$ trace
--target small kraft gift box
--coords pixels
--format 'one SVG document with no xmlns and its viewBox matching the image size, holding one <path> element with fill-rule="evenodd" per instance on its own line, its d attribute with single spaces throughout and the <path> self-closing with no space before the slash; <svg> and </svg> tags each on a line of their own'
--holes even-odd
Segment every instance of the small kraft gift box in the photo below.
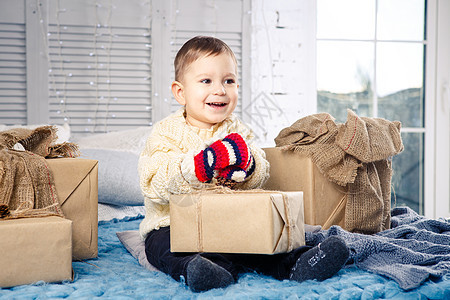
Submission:
<svg viewBox="0 0 450 300">
<path fill-rule="evenodd" d="M 305 244 L 303 205 L 303 192 L 285 192 L 256 190 L 244 191 L 232 191 L 228 193 L 221 193 L 206 190 L 195 193 L 171 196 L 170 203 L 171 235 L 171 252 L 201 252 L 271 254 L 288 252 Z"/>
<path fill-rule="evenodd" d="M 266 158 L 270 163 L 270 177 L 263 187 L 264 189 L 273 190 L 288 191 L 303 190 L 305 224 L 320 225 L 326 230 L 332 225 L 338 225 L 345 228 L 345 209 L 347 201 L 347 188 L 338 185 L 328 180 L 325 176 L 321 174 L 317 167 L 307 155 L 300 154 L 289 151 L 284 151 L 279 148 L 263 148 L 266 154 Z"/>
<path fill-rule="evenodd" d="M 34 283 L 40 281 L 49 282 L 59 282 L 72 279 L 72 221 L 56 216 L 50 216 L 48 217 L 41 217 L 0 220 L 0 287 L 9 287 L 26 284 Z"/>
<path fill-rule="evenodd" d="M 98 161 L 94 160 L 77 158 L 55 158 L 46 160 L 53 175 L 56 191 L 65 217 L 73 222 L 73 260 L 80 260 L 94 258 L 98 256 Z"/>
</svg>

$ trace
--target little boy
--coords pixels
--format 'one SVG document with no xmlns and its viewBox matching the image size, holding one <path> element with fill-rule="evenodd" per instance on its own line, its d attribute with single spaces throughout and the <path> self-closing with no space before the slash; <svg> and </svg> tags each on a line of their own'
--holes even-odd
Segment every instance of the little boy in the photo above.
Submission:
<svg viewBox="0 0 450 300">
<path fill-rule="evenodd" d="M 183 107 L 175 113 L 154 125 L 152 132 L 140 157 L 139 164 L 140 185 L 145 197 L 146 215 L 140 226 L 140 233 L 145 242 L 145 248 L 148 261 L 157 268 L 178 281 L 183 276 L 188 286 L 194 291 L 204 291 L 215 288 L 225 287 L 235 282 L 240 273 L 255 271 L 281 279 L 290 279 L 301 281 L 308 279 L 323 280 L 332 276 L 344 265 L 348 257 L 348 249 L 341 239 L 332 237 L 312 249 L 305 246 L 284 254 L 268 255 L 246 254 L 188 253 L 170 253 L 170 236 L 169 195 L 189 193 L 202 187 L 205 183 L 232 182 L 240 189 L 252 189 L 261 187 L 268 177 L 269 165 L 262 150 L 252 143 L 253 132 L 233 114 L 238 100 L 238 78 L 237 63 L 234 53 L 223 41 L 215 38 L 197 36 L 185 43 L 175 57 L 175 80 L 172 84 L 172 91 L 175 98 Z"/>
</svg>

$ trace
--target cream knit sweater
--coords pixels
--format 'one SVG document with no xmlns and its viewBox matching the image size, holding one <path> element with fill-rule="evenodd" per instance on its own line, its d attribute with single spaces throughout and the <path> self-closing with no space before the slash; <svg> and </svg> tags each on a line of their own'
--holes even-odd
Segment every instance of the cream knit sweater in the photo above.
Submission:
<svg viewBox="0 0 450 300">
<path fill-rule="evenodd" d="M 238 188 L 243 189 L 260 188 L 269 176 L 269 164 L 265 157 L 264 151 L 251 143 L 254 137 L 252 131 L 234 115 L 208 129 L 200 129 L 187 124 L 184 115 L 184 107 L 155 125 L 140 156 L 138 168 L 141 189 L 145 197 L 146 216 L 140 225 L 140 235 L 144 239 L 151 230 L 170 225 L 169 208 L 169 194 L 182 194 L 191 192 L 193 187 L 201 189 L 202 183 L 198 181 L 195 175 L 194 156 L 215 141 L 225 137 L 228 133 L 236 132 L 240 134 L 248 144 L 255 161 L 255 171 L 246 181 L 239 183 Z"/>
</svg>

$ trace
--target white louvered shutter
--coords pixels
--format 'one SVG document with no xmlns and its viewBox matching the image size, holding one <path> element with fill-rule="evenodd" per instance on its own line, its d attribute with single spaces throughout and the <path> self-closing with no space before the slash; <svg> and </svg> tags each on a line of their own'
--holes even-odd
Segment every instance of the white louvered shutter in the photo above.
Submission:
<svg viewBox="0 0 450 300">
<path fill-rule="evenodd" d="M 151 124 L 151 70 L 150 1 L 127 0 L 97 1 L 81 0 L 77 1 L 63 0 L 50 0 L 49 11 L 48 41 L 49 49 L 49 113 L 50 123 L 60 124 L 68 122 L 74 134 L 115 131 Z"/>
<path fill-rule="evenodd" d="M 23 125 L 27 123 L 26 92 L 26 42 L 24 1 L 20 1 L 2 0 L 0 4 L 0 124 L 13 125 Z"/>
<path fill-rule="evenodd" d="M 250 33 L 250 0 L 206 0 L 184 1 L 154 0 L 96 0 L 1 0 L 0 5 L 0 124 L 70 124 L 73 135 L 112 131 L 151 125 L 178 108 L 170 90 L 170 85 L 173 79 L 173 60 L 176 52 L 186 40 L 196 35 L 212 35 L 222 39 L 230 45 L 237 57 L 240 76 L 240 100 L 236 112 L 240 115 L 250 94 Z"/>
</svg>

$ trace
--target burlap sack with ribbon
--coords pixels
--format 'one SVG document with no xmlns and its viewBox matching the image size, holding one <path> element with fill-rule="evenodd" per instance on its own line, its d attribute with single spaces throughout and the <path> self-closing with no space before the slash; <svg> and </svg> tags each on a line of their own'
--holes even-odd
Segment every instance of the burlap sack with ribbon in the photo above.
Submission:
<svg viewBox="0 0 450 300">
<path fill-rule="evenodd" d="M 13 218 L 28 217 L 47 216 L 52 215 L 63 216 L 54 183 L 52 174 L 47 165 L 45 158 L 56 157 L 77 157 L 79 153 L 77 145 L 70 143 L 54 144 L 57 138 L 57 128 L 53 126 L 43 126 L 32 130 L 33 129 L 17 128 L 1 132 L 0 133 L 0 218 L 7 219 Z M 23 149 L 15 149 L 17 145 L 21 145 Z"/>
<path fill-rule="evenodd" d="M 348 110 L 347 119 L 345 124 L 336 123 L 331 115 L 323 113 L 308 116 L 299 120 L 289 127 L 282 130 L 275 139 L 276 146 L 308 155 L 317 166 L 321 173 L 334 183 L 348 188 L 347 203 L 345 214 L 345 225 L 347 230 L 371 234 L 390 228 L 390 203 L 392 168 L 392 157 L 404 150 L 400 133 L 401 123 L 397 121 L 392 122 L 381 118 L 358 117 L 353 111 Z"/>
</svg>

